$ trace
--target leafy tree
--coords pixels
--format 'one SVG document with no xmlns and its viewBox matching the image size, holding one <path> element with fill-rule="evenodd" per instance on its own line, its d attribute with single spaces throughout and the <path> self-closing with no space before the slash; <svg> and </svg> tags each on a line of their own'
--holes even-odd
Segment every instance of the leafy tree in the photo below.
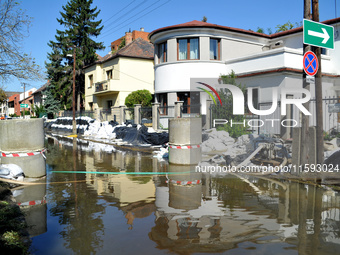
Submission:
<svg viewBox="0 0 340 255">
<path fill-rule="evenodd" d="M 41 115 L 39 114 L 45 113 L 45 109 L 43 104 L 38 105 L 36 104 L 32 104 L 31 107 L 33 113 L 34 111 L 35 116 L 38 117 Z"/>
<path fill-rule="evenodd" d="M 125 105 L 128 107 L 132 107 L 136 104 L 140 104 L 144 107 L 145 106 L 151 106 L 152 99 L 152 95 L 148 90 L 144 89 L 145 90 L 139 90 L 132 92 L 126 97 L 125 101 Z"/>
<path fill-rule="evenodd" d="M 0 104 L 2 104 L 6 102 L 7 100 L 7 96 L 4 90 L 0 88 Z"/>
<path fill-rule="evenodd" d="M 0 78 L 2 81 L 6 81 L 11 78 L 25 79 L 28 80 L 36 80 L 42 77 L 41 71 L 39 66 L 35 64 L 34 59 L 29 55 L 23 52 L 21 43 L 23 38 L 27 36 L 29 27 L 31 23 L 31 20 L 19 6 L 19 3 L 13 0 L 4 0 L 0 2 Z"/>
<path fill-rule="evenodd" d="M 98 36 L 102 30 L 101 21 L 94 21 L 98 15 L 100 11 L 97 11 L 97 7 L 91 8 L 93 0 L 70 0 L 63 8 L 63 12 L 60 12 L 61 18 L 57 19 L 60 25 L 65 27 L 65 31 L 57 30 L 56 32 L 55 41 L 50 41 L 48 45 L 52 48 L 52 52 L 47 56 L 50 62 L 46 64 L 48 72 L 48 78 L 55 87 L 54 96 L 61 100 L 61 106 L 69 110 L 72 106 L 72 100 L 73 80 L 72 76 L 73 70 L 73 57 L 68 57 L 69 54 L 73 55 L 74 47 L 76 50 L 76 94 L 78 94 L 78 100 L 82 101 L 85 89 L 85 76 L 83 67 L 92 63 L 97 60 L 96 50 L 104 49 L 103 42 L 97 43 L 92 38 Z"/>
<path fill-rule="evenodd" d="M 202 22 L 207 22 L 207 18 L 208 17 L 204 16 L 203 15 Z"/>
<path fill-rule="evenodd" d="M 43 106 L 47 114 L 48 118 L 53 118 L 54 114 L 58 113 L 60 109 L 60 103 L 53 95 L 54 87 L 51 83 L 41 95 L 45 96 L 43 100 Z"/>
<path fill-rule="evenodd" d="M 213 106 L 213 119 L 225 119 L 229 121 L 231 120 L 234 122 L 239 122 L 243 123 L 245 116 L 243 115 L 233 115 L 233 98 L 231 92 L 227 89 L 220 89 L 218 92 L 222 102 L 222 107 L 221 105 Z M 231 126 L 228 122 L 228 124 L 217 126 L 217 130 L 224 130 L 228 132 L 230 136 L 236 138 L 244 134 L 247 134 L 247 126 L 239 125 L 240 124 Z M 240 88 L 244 93 L 246 90 L 245 86 L 236 83 L 236 76 L 233 70 L 230 74 L 226 75 L 221 75 L 220 78 L 224 84 L 229 84 L 234 85 Z"/>
</svg>

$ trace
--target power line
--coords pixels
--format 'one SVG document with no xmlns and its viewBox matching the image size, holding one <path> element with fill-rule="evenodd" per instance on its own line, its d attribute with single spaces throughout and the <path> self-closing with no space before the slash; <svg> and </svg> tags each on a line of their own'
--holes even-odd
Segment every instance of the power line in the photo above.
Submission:
<svg viewBox="0 0 340 255">
<path fill-rule="evenodd" d="M 104 28 L 104 29 L 111 26 L 117 21 L 121 19 L 123 17 L 130 12 L 131 12 L 131 9 L 128 9 L 126 12 L 119 16 L 109 24 L 105 27 Z M 143 5 L 147 2 L 146 0 L 144 1 L 132 9 L 134 10 L 138 9 L 138 8 Z"/>
<path fill-rule="evenodd" d="M 123 24 L 129 20 L 133 18 L 137 15 L 141 13 L 152 6 L 156 3 L 160 1 L 161 0 L 157 0 L 157 1 L 148 6 L 139 12 L 134 15 L 134 16 L 127 19 L 115 26 L 118 26 L 122 24 Z M 110 31 L 114 29 L 114 28 L 111 29 L 103 33 L 104 34 L 109 33 Z M 143 3 L 146 2 L 145 0 Z"/>
<path fill-rule="evenodd" d="M 111 32 L 111 34 L 121 29 L 125 26 L 126 26 L 144 17 L 150 13 L 158 9 L 166 4 L 172 0 L 168 0 L 168 1 L 151 10 L 140 17 L 137 18 L 133 20 L 127 24 L 124 25 Z M 107 35 L 105 35 L 98 39 L 102 39 L 108 36 L 109 35 L 111 35 L 109 34 Z M 106 32 L 108 32 L 112 30 L 112 29 L 108 31 Z"/>
<path fill-rule="evenodd" d="M 133 1 L 118 11 L 105 21 L 102 23 L 105 24 L 107 22 L 122 11 L 131 5 L 131 4 L 135 2 L 137 0 L 133 0 Z"/>
</svg>

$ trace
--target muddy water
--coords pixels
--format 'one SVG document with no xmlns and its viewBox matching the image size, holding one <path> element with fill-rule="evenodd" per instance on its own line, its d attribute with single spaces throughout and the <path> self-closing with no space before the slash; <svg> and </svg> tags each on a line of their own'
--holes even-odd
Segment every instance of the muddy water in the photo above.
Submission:
<svg viewBox="0 0 340 255">
<path fill-rule="evenodd" d="M 16 196 L 21 202 L 35 201 L 36 205 L 29 206 L 26 210 L 32 241 L 32 253 L 37 254 L 195 254 L 203 253 L 216 254 L 340 254 L 340 194 L 326 187 L 322 188 L 294 183 L 281 182 L 244 176 L 227 175 L 223 176 L 213 176 L 195 172 L 189 167 L 169 166 L 166 161 L 160 161 L 149 154 L 132 152 L 112 151 L 112 148 L 93 149 L 93 144 L 79 144 L 72 150 L 72 141 L 47 139 L 47 184 L 27 187 L 16 191 Z M 86 173 L 77 173 L 73 171 L 86 171 Z M 188 181 L 193 184 L 184 186 Z"/>
</svg>

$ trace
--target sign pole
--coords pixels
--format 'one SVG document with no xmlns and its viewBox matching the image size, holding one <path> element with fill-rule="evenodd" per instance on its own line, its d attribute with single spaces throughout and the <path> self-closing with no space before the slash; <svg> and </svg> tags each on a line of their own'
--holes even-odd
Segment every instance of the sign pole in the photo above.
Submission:
<svg viewBox="0 0 340 255">
<path fill-rule="evenodd" d="M 321 48 L 319 47 L 315 47 L 314 50 L 318 60 L 319 64 L 319 68 L 317 74 L 316 72 L 315 81 L 315 86 L 316 108 L 316 149 L 317 153 L 316 158 L 316 163 L 318 164 L 322 164 L 324 160 L 324 149 L 323 126 L 323 116 L 322 93 L 322 79 L 321 56 Z M 319 1 L 317 0 L 313 0 L 312 3 L 313 13 L 312 11 L 313 19 L 314 21 L 319 22 Z"/>
<path fill-rule="evenodd" d="M 301 117 L 301 134 L 300 141 L 299 146 L 300 144 L 300 151 L 299 149 L 300 155 L 300 162 L 297 164 L 302 165 L 309 164 L 309 148 L 308 144 L 309 138 L 309 117 L 306 115 L 302 114 Z M 304 0 L 304 19 L 310 19 L 311 17 L 311 1 L 309 0 Z M 303 88 L 308 90 L 309 92 L 310 90 L 310 85 L 306 80 L 306 74 L 307 73 L 303 72 Z M 303 44 L 303 53 L 305 56 L 305 53 L 311 50 L 311 46 L 307 45 L 308 44 Z M 309 111 L 309 102 L 307 102 L 302 105 Z M 296 174 L 299 175 L 299 173 Z"/>
</svg>

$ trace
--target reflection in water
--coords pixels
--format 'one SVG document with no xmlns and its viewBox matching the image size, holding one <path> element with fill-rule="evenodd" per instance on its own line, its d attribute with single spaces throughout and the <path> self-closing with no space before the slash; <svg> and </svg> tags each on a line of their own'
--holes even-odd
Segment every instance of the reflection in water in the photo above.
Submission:
<svg viewBox="0 0 340 255">
<path fill-rule="evenodd" d="M 91 144 L 78 144 L 78 149 L 72 151 L 72 141 L 66 142 L 48 139 L 47 165 L 49 182 L 61 182 L 47 185 L 46 194 L 48 202 L 47 221 L 47 230 L 41 231 L 40 235 L 33 238 L 33 249 L 36 254 L 113 254 L 164 254 L 172 252 L 177 254 L 210 253 L 228 252 L 228 254 L 336 254 L 340 247 L 340 195 L 332 190 L 302 184 L 276 181 L 246 176 L 213 176 L 194 172 L 194 167 L 169 165 L 146 154 L 134 152 L 122 152 L 104 145 L 96 150 L 86 150 Z M 117 174 L 65 174 L 50 171 L 73 170 L 105 172 L 114 172 Z M 174 174 L 154 175 L 143 175 L 143 172 L 169 172 Z M 136 171 L 135 175 L 123 174 Z"/>
</svg>

